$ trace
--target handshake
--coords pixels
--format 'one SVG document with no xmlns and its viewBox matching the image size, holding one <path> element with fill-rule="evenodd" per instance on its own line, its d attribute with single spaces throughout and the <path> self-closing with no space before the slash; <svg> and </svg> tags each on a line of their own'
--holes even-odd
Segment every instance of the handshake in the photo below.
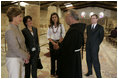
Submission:
<svg viewBox="0 0 118 79">
<path fill-rule="evenodd" d="M 56 51 L 57 49 L 58 51 L 59 47 L 58 43 L 53 43 L 53 47 Z"/>
</svg>

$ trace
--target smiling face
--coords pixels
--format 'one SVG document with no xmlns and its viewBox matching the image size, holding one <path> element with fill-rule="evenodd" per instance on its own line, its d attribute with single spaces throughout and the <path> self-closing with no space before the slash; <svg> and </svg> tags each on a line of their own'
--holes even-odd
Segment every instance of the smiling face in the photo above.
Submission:
<svg viewBox="0 0 118 79">
<path fill-rule="evenodd" d="M 13 17 L 13 21 L 16 22 L 14 23 L 18 25 L 19 24 L 22 22 L 22 14 L 19 15 L 15 17 Z"/>
<path fill-rule="evenodd" d="M 32 20 L 29 18 L 28 18 L 26 23 L 28 27 L 29 26 L 32 26 Z"/>
</svg>

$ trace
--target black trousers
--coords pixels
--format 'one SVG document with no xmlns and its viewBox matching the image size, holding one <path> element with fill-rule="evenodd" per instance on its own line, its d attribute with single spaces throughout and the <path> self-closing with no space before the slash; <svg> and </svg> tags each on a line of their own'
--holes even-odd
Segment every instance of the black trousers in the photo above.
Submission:
<svg viewBox="0 0 118 79">
<path fill-rule="evenodd" d="M 38 53 L 36 52 L 30 52 L 30 60 L 28 64 L 25 64 L 25 78 L 30 78 L 30 72 L 32 72 L 32 78 L 37 78 L 37 63 L 38 55 L 37 57 L 35 53 Z M 32 67 L 31 68 L 31 66 L 32 66 Z"/>
<path fill-rule="evenodd" d="M 93 64 L 96 74 L 96 75 L 98 78 L 102 78 L 101 77 L 100 64 L 98 55 L 99 49 L 99 47 L 97 46 L 92 46 L 94 47 L 88 46 L 86 48 L 86 58 L 88 69 L 88 73 L 92 73 L 92 66 Z"/>
<path fill-rule="evenodd" d="M 53 45 L 50 41 L 49 43 L 50 52 L 51 60 L 51 75 L 56 75 L 54 74 L 58 75 L 58 67 L 59 69 L 58 65 L 59 67 L 58 62 L 58 54 L 59 54 L 58 50 L 53 49 Z M 55 68 L 56 63 L 55 62 L 57 59 L 57 67 Z M 57 70 L 56 71 L 56 69 L 57 69 Z"/>
</svg>

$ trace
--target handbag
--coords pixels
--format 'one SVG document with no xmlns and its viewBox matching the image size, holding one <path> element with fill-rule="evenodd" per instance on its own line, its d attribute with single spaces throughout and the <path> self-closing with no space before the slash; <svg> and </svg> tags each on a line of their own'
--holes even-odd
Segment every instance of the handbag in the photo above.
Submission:
<svg viewBox="0 0 118 79">
<path fill-rule="evenodd" d="M 41 64 L 41 60 L 42 59 L 38 58 L 37 63 L 37 69 L 43 69 L 42 62 Z"/>
</svg>

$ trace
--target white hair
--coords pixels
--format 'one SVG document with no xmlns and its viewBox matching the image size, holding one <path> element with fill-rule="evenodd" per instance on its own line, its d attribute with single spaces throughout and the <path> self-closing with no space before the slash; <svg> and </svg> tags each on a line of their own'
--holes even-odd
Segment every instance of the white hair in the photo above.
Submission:
<svg viewBox="0 0 118 79">
<path fill-rule="evenodd" d="M 67 11 L 71 14 L 69 15 L 72 16 L 75 20 L 79 20 L 79 18 L 76 10 L 72 9 Z"/>
</svg>

